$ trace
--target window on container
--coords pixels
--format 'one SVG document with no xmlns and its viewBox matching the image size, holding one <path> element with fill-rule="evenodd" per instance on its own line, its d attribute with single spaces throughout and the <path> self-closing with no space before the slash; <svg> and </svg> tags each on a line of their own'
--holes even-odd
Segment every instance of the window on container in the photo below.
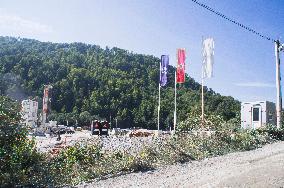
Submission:
<svg viewBox="0 0 284 188">
<path fill-rule="evenodd" d="M 253 108 L 253 121 L 259 121 L 259 110 L 261 110 L 257 107 L 258 108 Z"/>
</svg>

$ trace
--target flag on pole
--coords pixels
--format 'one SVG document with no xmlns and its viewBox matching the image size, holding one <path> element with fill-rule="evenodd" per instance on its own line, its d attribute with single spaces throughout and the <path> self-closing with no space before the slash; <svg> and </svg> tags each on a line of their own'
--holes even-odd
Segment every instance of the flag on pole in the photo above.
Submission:
<svg viewBox="0 0 284 188">
<path fill-rule="evenodd" d="M 169 56 L 167 55 L 162 55 L 161 57 L 160 72 L 160 84 L 161 86 L 165 86 L 167 82 L 168 64 L 169 66 Z"/>
<path fill-rule="evenodd" d="M 178 49 L 177 54 L 177 75 L 176 79 L 177 83 L 184 83 L 185 81 L 185 57 L 186 59 L 185 53 L 185 49 Z"/>
<path fill-rule="evenodd" d="M 214 42 L 213 38 L 208 38 L 203 41 L 203 62 L 202 66 L 203 72 L 203 78 L 211 78 L 213 76 L 213 72 L 214 56 Z"/>
</svg>

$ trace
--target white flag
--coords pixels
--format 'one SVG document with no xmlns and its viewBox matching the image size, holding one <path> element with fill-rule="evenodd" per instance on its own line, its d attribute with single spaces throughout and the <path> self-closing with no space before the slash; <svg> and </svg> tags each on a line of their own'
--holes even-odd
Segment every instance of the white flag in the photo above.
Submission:
<svg viewBox="0 0 284 188">
<path fill-rule="evenodd" d="M 202 66 L 203 72 L 203 78 L 211 78 L 213 76 L 213 72 L 214 56 L 214 42 L 213 38 L 208 38 L 203 41 L 203 62 Z"/>
</svg>

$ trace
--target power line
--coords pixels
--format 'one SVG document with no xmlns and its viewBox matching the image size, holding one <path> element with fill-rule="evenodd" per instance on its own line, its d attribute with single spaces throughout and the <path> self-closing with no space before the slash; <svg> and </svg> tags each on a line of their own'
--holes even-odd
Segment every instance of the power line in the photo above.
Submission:
<svg viewBox="0 0 284 188">
<path fill-rule="evenodd" d="M 204 8 L 210 11 L 218 16 L 219 16 L 229 21 L 234 24 L 239 26 L 240 27 L 244 28 L 244 29 L 253 33 L 261 37 L 270 41 L 276 42 L 276 40 L 272 38 L 262 34 L 253 29 L 242 24 L 241 23 L 234 20 L 221 13 L 206 5 L 196 0 L 191 0 L 191 1 Z"/>
</svg>

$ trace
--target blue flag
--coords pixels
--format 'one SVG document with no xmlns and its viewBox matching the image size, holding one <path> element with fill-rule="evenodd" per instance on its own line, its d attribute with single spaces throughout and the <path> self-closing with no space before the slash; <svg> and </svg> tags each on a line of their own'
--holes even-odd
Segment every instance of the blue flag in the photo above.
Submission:
<svg viewBox="0 0 284 188">
<path fill-rule="evenodd" d="M 160 84 L 161 86 L 165 86 L 167 82 L 168 64 L 169 66 L 169 56 L 167 55 L 162 55 L 161 58 L 160 73 Z"/>
</svg>

